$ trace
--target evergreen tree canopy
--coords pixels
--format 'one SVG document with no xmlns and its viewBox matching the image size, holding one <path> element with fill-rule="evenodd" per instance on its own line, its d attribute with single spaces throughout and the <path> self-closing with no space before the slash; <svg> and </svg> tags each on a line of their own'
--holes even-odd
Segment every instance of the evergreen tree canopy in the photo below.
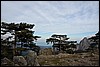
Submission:
<svg viewBox="0 0 100 67">
<path fill-rule="evenodd" d="M 11 42 L 13 43 L 13 53 L 15 56 L 15 52 L 18 50 L 15 50 L 16 46 L 17 41 L 18 42 L 21 42 L 21 47 L 22 49 L 24 45 L 25 46 L 32 48 L 34 46 L 35 46 L 37 45 L 33 43 L 34 40 L 38 40 L 36 39 L 41 37 L 39 36 L 35 36 L 33 35 L 34 31 L 30 30 L 36 25 L 32 24 L 22 23 L 23 22 L 19 23 L 15 24 L 16 23 L 11 23 L 1 22 L 1 31 L 2 33 L 0 34 L 4 35 L 8 33 L 7 32 L 11 33 L 11 35 L 13 35 L 15 40 L 13 41 L 16 43 Z M 12 36 L 10 36 L 5 40 L 8 40 L 12 38 Z M 3 41 L 2 40 L 2 42 L 3 42 Z"/>
</svg>

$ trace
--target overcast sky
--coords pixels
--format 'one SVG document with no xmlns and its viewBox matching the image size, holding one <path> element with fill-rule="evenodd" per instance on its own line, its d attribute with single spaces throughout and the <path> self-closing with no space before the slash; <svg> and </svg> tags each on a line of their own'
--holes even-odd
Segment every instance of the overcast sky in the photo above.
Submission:
<svg viewBox="0 0 100 67">
<path fill-rule="evenodd" d="M 45 39 L 49 37 L 53 34 L 55 33 L 58 34 L 64 34 L 69 36 L 70 40 L 75 40 L 80 41 L 83 37 L 87 37 L 93 35 L 99 31 L 99 1 L 1 1 L 1 21 L 9 22 L 7 23 L 13 22 L 17 23 L 24 22 L 31 24 L 35 24 L 35 27 L 32 29 L 35 30 L 35 35 L 39 35 L 43 38 L 39 39 L 39 42 L 45 42 Z"/>
</svg>

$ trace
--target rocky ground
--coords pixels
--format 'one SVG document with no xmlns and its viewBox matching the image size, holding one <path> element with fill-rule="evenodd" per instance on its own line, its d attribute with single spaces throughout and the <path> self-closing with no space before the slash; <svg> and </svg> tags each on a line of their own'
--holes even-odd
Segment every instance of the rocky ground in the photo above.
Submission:
<svg viewBox="0 0 100 67">
<path fill-rule="evenodd" d="M 56 55 L 54 55 L 52 54 L 52 50 L 49 48 L 45 48 L 47 49 L 42 49 L 39 54 L 41 55 L 37 56 L 36 55 L 33 51 L 31 51 L 27 54 L 29 55 L 23 56 L 14 56 L 13 62 L 7 58 L 1 59 L 1 66 L 99 66 L 99 50 L 97 49 L 98 50 L 94 50 L 94 52 L 88 52 L 80 53 L 70 54 L 64 53 L 60 53 Z"/>
<path fill-rule="evenodd" d="M 52 55 L 51 50 L 52 49 L 47 48 L 49 49 L 45 49 L 41 51 L 41 55 L 40 55 L 37 57 L 38 61 L 38 62 L 40 65 L 41 66 L 99 66 L 99 50 L 95 50 L 94 52 L 89 52 L 81 53 L 73 54 L 61 53 L 57 55 Z"/>
</svg>

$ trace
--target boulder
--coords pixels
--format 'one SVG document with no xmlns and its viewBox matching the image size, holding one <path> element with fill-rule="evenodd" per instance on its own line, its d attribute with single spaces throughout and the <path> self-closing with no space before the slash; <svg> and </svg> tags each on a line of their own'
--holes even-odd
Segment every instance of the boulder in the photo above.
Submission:
<svg viewBox="0 0 100 67">
<path fill-rule="evenodd" d="M 37 65 L 36 61 L 37 62 L 36 60 L 37 56 L 36 52 L 32 51 L 29 51 L 27 55 L 26 56 L 26 60 L 28 64 L 28 66 L 33 66 Z"/>
<path fill-rule="evenodd" d="M 23 56 L 14 56 L 13 59 L 14 63 L 19 65 L 20 66 L 27 66 L 27 62 Z"/>
<path fill-rule="evenodd" d="M 37 57 L 35 60 L 34 66 L 40 66 L 40 64 L 38 62 Z"/>
<path fill-rule="evenodd" d="M 14 63 L 12 61 L 5 57 L 6 58 L 1 59 L 1 66 L 14 66 Z"/>
<path fill-rule="evenodd" d="M 89 48 L 90 44 L 90 43 L 86 37 L 84 37 L 80 42 L 80 44 L 78 46 L 78 50 L 80 50 L 84 51 Z"/>
</svg>

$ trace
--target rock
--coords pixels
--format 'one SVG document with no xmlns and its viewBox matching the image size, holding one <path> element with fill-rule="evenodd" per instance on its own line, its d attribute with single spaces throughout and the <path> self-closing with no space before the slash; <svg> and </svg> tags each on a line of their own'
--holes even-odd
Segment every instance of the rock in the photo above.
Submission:
<svg viewBox="0 0 100 67">
<path fill-rule="evenodd" d="M 26 60 L 28 64 L 29 65 L 34 66 L 38 64 L 36 64 L 37 60 L 36 62 L 37 55 L 36 52 L 32 51 L 29 51 L 27 55 L 26 56 Z"/>
<path fill-rule="evenodd" d="M 40 66 L 40 64 L 38 62 L 37 57 L 34 64 L 34 66 Z"/>
<path fill-rule="evenodd" d="M 81 57 L 84 58 L 84 56 Z"/>
<path fill-rule="evenodd" d="M 13 59 L 14 63 L 19 65 L 20 66 L 27 66 L 27 62 L 23 56 L 14 56 Z"/>
<path fill-rule="evenodd" d="M 90 43 L 86 37 L 84 37 L 80 42 L 80 44 L 78 46 L 78 50 L 82 50 L 83 51 L 89 48 L 90 44 Z"/>
<path fill-rule="evenodd" d="M 12 61 L 5 57 L 6 58 L 1 59 L 1 66 L 14 66 L 14 63 Z"/>
<path fill-rule="evenodd" d="M 16 66 L 20 66 L 17 64 L 13 65 Z"/>
</svg>

